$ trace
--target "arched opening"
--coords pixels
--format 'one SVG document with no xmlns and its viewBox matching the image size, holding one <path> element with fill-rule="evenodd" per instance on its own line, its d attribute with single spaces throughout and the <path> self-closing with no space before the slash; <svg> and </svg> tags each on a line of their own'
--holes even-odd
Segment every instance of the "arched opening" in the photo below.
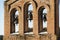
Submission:
<svg viewBox="0 0 60 40">
<path fill-rule="evenodd" d="M 33 7 L 31 3 L 30 2 L 27 6 L 27 3 L 24 7 L 24 11 L 25 17 L 24 15 L 25 20 L 24 18 L 25 24 L 25 29 L 24 27 L 25 33 L 29 33 L 33 32 Z"/>
<path fill-rule="evenodd" d="M 42 34 L 44 33 L 42 32 L 47 33 L 47 13 L 48 13 L 46 8 L 43 6 L 40 8 L 39 7 L 38 14 L 38 25 L 39 29 L 38 27 L 39 31 L 37 31 L 41 34 Z"/>
<path fill-rule="evenodd" d="M 19 33 L 19 25 L 18 20 L 19 14 L 17 10 L 15 9 L 14 8 L 11 12 L 10 17 L 10 23 L 11 21 L 10 26 L 10 32 L 11 34 L 15 34 L 16 32 L 16 34 Z"/>
</svg>

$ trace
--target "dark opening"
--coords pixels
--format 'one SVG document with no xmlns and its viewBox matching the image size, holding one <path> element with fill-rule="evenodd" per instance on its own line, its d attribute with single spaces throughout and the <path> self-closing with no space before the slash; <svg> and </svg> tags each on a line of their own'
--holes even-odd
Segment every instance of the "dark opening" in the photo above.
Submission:
<svg viewBox="0 0 60 40">
<path fill-rule="evenodd" d="M 39 34 L 41 32 L 47 32 L 47 9 L 42 6 L 38 11 L 38 17 L 39 25 L 38 23 L 39 29 L 38 27 L 39 31 L 38 30 Z"/>
<path fill-rule="evenodd" d="M 25 19 L 24 17 L 25 21 L 24 19 L 25 23 L 25 29 L 23 30 L 26 30 L 26 26 L 29 28 L 27 29 L 29 30 L 25 31 L 25 33 L 30 32 L 28 33 L 33 32 L 33 7 L 31 3 L 27 5 L 25 5 L 24 9 L 25 17 L 24 15 Z"/>
<path fill-rule="evenodd" d="M 10 29 L 10 33 L 18 33 L 19 32 L 19 28 L 18 17 L 19 15 L 17 10 L 15 9 L 11 12 L 10 19 L 11 24 L 9 25 L 11 25 Z"/>
</svg>

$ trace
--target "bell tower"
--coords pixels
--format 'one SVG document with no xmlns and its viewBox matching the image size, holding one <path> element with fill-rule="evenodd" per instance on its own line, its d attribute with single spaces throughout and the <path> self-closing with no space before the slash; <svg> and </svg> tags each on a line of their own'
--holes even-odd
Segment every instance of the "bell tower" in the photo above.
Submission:
<svg viewBox="0 0 60 40">
<path fill-rule="evenodd" d="M 59 0 L 6 0 L 4 3 L 4 11 L 5 9 L 4 16 L 4 40 L 58 40 L 59 34 Z"/>
</svg>

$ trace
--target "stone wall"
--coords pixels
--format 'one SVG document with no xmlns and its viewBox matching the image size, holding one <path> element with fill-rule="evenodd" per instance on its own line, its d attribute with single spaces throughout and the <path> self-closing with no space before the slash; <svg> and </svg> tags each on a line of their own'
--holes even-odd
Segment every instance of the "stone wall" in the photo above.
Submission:
<svg viewBox="0 0 60 40">
<path fill-rule="evenodd" d="M 4 40 L 56 40 L 57 37 L 56 36 L 57 36 L 57 34 L 59 34 L 59 16 L 58 15 L 59 15 L 58 0 L 44 0 L 43 2 L 42 0 L 7 0 L 4 2 L 4 10 L 6 11 L 4 12 Z M 29 4 L 32 4 L 33 5 L 33 33 L 34 35 L 26 35 L 24 33 L 28 31 L 28 22 L 26 21 L 27 20 L 27 17 L 26 18 L 27 10 L 28 8 L 27 8 Z M 13 14 L 16 12 L 14 10 L 17 10 L 19 12 L 19 17 L 18 17 L 19 22 L 18 22 L 19 23 L 19 33 L 21 36 L 18 35 L 11 35 L 11 32 L 13 32 L 15 28 L 13 27 L 15 25 L 11 26 L 11 16 Z M 45 35 L 38 35 L 43 28 L 43 26 L 42 25 L 44 25 L 41 23 L 43 21 L 41 20 L 41 13 L 42 11 L 41 10 L 43 10 L 43 8 L 46 8 L 48 10 L 48 13 L 47 13 L 47 21 L 48 23 L 47 23 L 47 31 L 49 34 L 51 34 L 51 35 L 49 35 L 47 34 L 47 35 L 45 34 Z M 51 36 L 51 35 L 53 35 Z M 40 15 L 39 14 L 40 14 Z M 56 35 L 56 36 L 55 35 Z"/>
<path fill-rule="evenodd" d="M 58 36 L 47 34 L 43 34 L 38 36 L 38 38 L 36 35 L 30 34 L 28 34 L 24 36 L 16 35 L 11 35 L 7 37 L 4 37 L 4 40 L 36 40 L 34 39 L 39 40 L 51 40 L 55 39 L 56 40 L 56 37 Z"/>
</svg>

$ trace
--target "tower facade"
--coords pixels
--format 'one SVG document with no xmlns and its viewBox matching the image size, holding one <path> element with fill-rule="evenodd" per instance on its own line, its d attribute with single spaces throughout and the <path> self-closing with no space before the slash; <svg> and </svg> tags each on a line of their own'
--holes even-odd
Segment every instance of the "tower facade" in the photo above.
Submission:
<svg viewBox="0 0 60 40">
<path fill-rule="evenodd" d="M 60 0 L 6 0 L 4 3 L 5 12 L 4 13 L 4 40 L 57 40 L 57 38 L 59 34 L 59 2 L 58 1 Z M 42 32 L 43 28 L 43 20 L 44 22 L 47 21 L 47 24 L 46 33 L 42 33 L 43 31 Z M 31 30 L 28 26 L 28 21 L 32 21 L 33 19 L 33 27 Z M 29 10 L 28 8 L 30 4 L 31 5 L 33 6 L 33 10 Z M 47 14 L 42 11 L 45 9 L 47 10 Z M 16 30 L 17 24 L 19 28 L 18 27 L 18 31 L 16 31 Z M 15 12 L 19 11 L 18 12 L 18 13 Z M 31 7 L 30 6 L 30 8 L 31 8 Z M 46 12 L 46 11 L 45 10 L 45 12 Z"/>
</svg>

